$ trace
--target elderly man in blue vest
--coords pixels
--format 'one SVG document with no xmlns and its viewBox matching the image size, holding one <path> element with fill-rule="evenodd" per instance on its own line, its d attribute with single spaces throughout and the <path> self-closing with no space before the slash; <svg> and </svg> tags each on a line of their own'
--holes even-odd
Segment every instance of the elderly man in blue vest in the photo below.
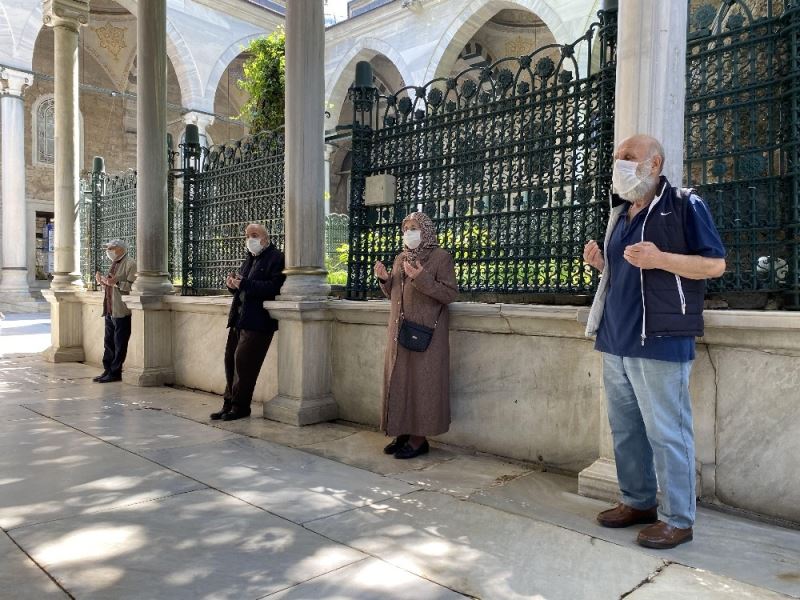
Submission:
<svg viewBox="0 0 800 600">
<path fill-rule="evenodd" d="M 696 505 L 695 482 L 695 458 L 689 386 L 690 371 L 695 355 L 695 336 L 702 336 L 705 279 L 719 277 L 725 272 L 725 250 L 707 206 L 693 191 L 673 187 L 661 173 L 664 163 L 664 149 L 653 137 L 638 135 L 622 141 L 616 150 L 613 174 L 612 209 L 603 249 L 593 240 L 584 246 L 584 262 L 603 272 L 588 321 L 586 335 L 596 335 L 596 349 L 603 353 L 604 383 L 622 503 L 596 517 L 601 525 L 614 528 L 650 524 L 639 532 L 637 540 L 640 545 L 663 550 L 692 540 Z M 663 494 L 659 505 L 656 496 L 658 483 Z"/>
</svg>

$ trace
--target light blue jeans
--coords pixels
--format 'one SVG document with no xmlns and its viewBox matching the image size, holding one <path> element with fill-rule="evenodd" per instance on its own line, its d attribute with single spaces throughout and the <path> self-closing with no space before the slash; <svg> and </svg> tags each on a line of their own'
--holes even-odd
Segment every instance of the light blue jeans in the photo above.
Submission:
<svg viewBox="0 0 800 600">
<path fill-rule="evenodd" d="M 656 506 L 657 482 L 661 485 L 662 499 L 658 510 L 660 519 L 675 527 L 688 528 L 694 524 L 696 503 L 695 486 L 695 456 L 691 408 L 688 385 L 692 362 L 673 362 L 639 358 L 621 357 L 604 353 L 604 381 L 607 398 L 609 420 L 613 437 L 617 474 L 623 503 L 640 510 Z"/>
</svg>

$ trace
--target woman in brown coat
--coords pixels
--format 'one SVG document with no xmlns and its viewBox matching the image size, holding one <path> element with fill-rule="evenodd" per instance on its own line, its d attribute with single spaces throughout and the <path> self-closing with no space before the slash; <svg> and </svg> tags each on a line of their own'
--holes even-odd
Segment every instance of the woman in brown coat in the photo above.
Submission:
<svg viewBox="0 0 800 600">
<path fill-rule="evenodd" d="M 455 300 L 458 290 L 452 256 L 438 247 L 435 228 L 430 218 L 422 212 L 414 212 L 403 220 L 404 251 L 397 256 L 390 274 L 381 262 L 376 263 L 375 272 L 384 293 L 391 301 L 387 348 L 385 358 L 383 392 L 382 430 L 396 439 L 383 450 L 399 459 L 412 458 L 430 451 L 426 437 L 444 433 L 449 430 L 450 418 L 449 391 L 449 317 L 447 305 Z M 396 342 L 403 319 L 434 329 L 430 345 L 422 352 L 408 350 Z"/>
</svg>

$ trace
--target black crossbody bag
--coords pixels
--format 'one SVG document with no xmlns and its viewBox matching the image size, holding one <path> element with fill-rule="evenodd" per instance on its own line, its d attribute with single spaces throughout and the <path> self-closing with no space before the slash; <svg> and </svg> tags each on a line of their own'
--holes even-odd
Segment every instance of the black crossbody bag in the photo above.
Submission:
<svg viewBox="0 0 800 600">
<path fill-rule="evenodd" d="M 444 305 L 442 305 L 436 320 L 432 328 L 407 320 L 404 315 L 404 281 L 405 277 L 401 275 L 401 298 L 400 325 L 397 336 L 397 340 L 398 344 L 410 351 L 418 352 L 422 352 L 426 351 L 430 344 L 435 330 L 442 313 Z"/>
</svg>

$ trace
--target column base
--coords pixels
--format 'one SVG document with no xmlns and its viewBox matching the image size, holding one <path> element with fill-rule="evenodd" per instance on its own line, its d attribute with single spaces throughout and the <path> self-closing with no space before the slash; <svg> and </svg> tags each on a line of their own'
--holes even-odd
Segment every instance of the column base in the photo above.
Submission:
<svg viewBox="0 0 800 600">
<path fill-rule="evenodd" d="M 174 293 L 174 286 L 169 280 L 169 275 L 166 273 L 152 274 L 140 273 L 137 273 L 136 281 L 133 284 L 131 292 L 133 295 L 146 296 L 155 296 L 170 295 Z"/>
<path fill-rule="evenodd" d="M 85 358 L 83 346 L 83 307 L 77 296 L 76 291 L 63 292 L 50 289 L 43 290 L 42 294 L 50 305 L 51 325 L 51 345 L 43 354 L 47 361 L 54 362 L 83 362 Z"/>
<path fill-rule="evenodd" d="M 264 418 L 296 426 L 302 426 L 335 420 L 338 416 L 338 406 L 332 395 L 314 399 L 301 399 L 282 395 L 278 395 L 270 401 L 263 403 L 263 414 Z"/>
<path fill-rule="evenodd" d="M 156 387 L 174 383 L 175 379 L 174 369 L 170 367 L 155 367 L 145 368 L 133 367 L 123 369 L 123 383 L 143 387 Z"/>
<path fill-rule="evenodd" d="M 264 404 L 263 413 L 265 418 L 298 426 L 307 425 L 337 419 L 338 407 L 331 393 L 331 370 L 330 353 L 332 333 L 332 317 L 326 301 L 310 301 L 290 302 L 281 300 L 263 303 L 272 317 L 280 320 L 280 331 L 278 337 L 278 395 Z"/>
<path fill-rule="evenodd" d="M 172 316 L 168 306 L 163 304 L 161 296 L 132 295 L 123 296 L 126 305 L 131 311 L 131 336 L 126 361 L 123 367 L 123 382 L 136 386 L 151 387 L 174 383 L 175 378 L 172 357 Z"/>
<path fill-rule="evenodd" d="M 43 353 L 44 358 L 49 362 L 55 363 L 74 362 L 84 362 L 85 356 L 83 347 L 59 347 L 49 346 Z"/>
<path fill-rule="evenodd" d="M 616 471 L 615 461 L 612 459 L 600 457 L 594 463 L 579 473 L 578 478 L 578 493 L 583 496 L 615 502 L 619 499 L 619 488 Z"/>
</svg>

